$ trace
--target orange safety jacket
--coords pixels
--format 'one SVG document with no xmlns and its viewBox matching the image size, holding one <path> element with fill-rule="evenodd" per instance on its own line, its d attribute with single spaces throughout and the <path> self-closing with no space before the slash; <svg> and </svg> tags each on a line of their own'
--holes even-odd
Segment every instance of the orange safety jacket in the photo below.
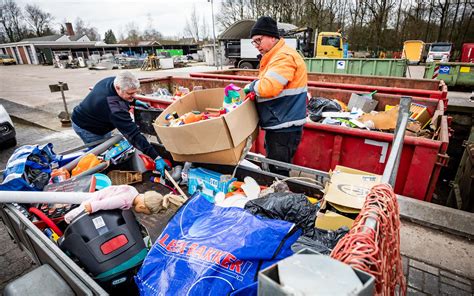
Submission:
<svg viewBox="0 0 474 296">
<path fill-rule="evenodd" d="M 305 64 L 303 60 L 296 50 L 286 45 L 283 37 L 271 50 L 261 58 L 258 79 L 252 82 L 250 86 L 250 90 L 255 92 L 256 96 L 257 108 L 260 120 L 260 126 L 264 129 L 274 130 L 283 129 L 296 126 L 302 126 L 306 121 L 307 83 L 307 72 Z"/>
</svg>

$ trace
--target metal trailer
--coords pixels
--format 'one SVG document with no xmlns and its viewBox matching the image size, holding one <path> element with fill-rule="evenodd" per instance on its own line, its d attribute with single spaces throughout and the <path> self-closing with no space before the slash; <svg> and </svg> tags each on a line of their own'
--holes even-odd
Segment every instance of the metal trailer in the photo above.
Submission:
<svg viewBox="0 0 474 296">
<path fill-rule="evenodd" d="M 424 77 L 434 79 L 441 80 L 445 82 L 447 86 L 452 87 L 461 87 L 466 88 L 470 90 L 474 90 L 474 63 L 457 63 L 443 62 L 441 63 L 430 63 L 426 65 L 425 70 Z"/>
<path fill-rule="evenodd" d="M 0 216 L 7 227 L 9 233 L 20 249 L 26 251 L 37 265 L 48 264 L 59 274 L 76 295 L 109 295 L 92 277 L 70 258 L 34 224 L 12 204 L 0 204 Z M 299 180 L 289 180 L 287 183 L 292 191 L 320 198 L 323 196 L 322 185 L 328 178 L 328 173 L 283 163 L 277 162 L 281 166 L 287 166 L 294 170 L 299 170 L 309 176 L 313 176 L 316 183 L 310 183 Z M 156 240 L 166 226 L 168 221 L 178 208 L 174 207 L 167 210 L 163 213 L 152 215 L 137 215 L 138 220 L 147 228 L 153 242 Z M 271 185 L 277 175 L 272 173 L 241 166 L 236 166 L 235 175 L 239 180 L 249 175 L 260 184 Z M 139 192 L 144 192 L 148 190 L 157 190 L 164 194 L 169 192 L 169 190 L 164 191 L 162 187 L 149 181 L 142 183 L 134 184 Z M 217 165 L 203 166 L 222 173 L 230 174 L 234 173 L 234 167 Z M 162 145 L 154 143 L 155 147 L 159 150 L 161 155 L 170 157 Z M 251 154 L 247 157 L 255 162 L 266 161 L 260 156 Z M 149 180 L 152 172 L 142 179 Z M 268 162 L 262 166 L 268 166 Z"/>
<path fill-rule="evenodd" d="M 393 134 L 387 133 L 328 125 L 310 122 L 305 125 L 303 138 L 294 159 L 294 164 L 323 171 L 329 171 L 337 165 L 342 165 L 378 174 L 382 174 L 386 164 L 386 158 L 390 151 Z M 444 104 L 440 101 L 432 99 L 413 98 L 413 102 L 427 106 L 428 110 L 437 126 L 437 130 L 433 139 L 406 136 L 395 189 L 395 193 L 430 202 L 442 167 L 446 165 L 449 158 L 446 153 L 449 142 L 448 123 L 447 118 L 444 114 Z M 158 88 L 166 88 L 171 91 L 180 86 L 192 89 L 196 86 L 207 88 L 213 88 L 224 87 L 231 83 L 243 87 L 247 82 L 235 80 L 222 80 L 198 78 L 170 77 L 163 78 L 141 79 L 141 93 L 152 93 Z M 308 88 L 313 96 L 318 96 L 337 99 L 347 103 L 353 91 L 312 87 Z M 401 95 L 375 94 L 374 99 L 380 101 L 376 110 L 383 110 L 386 105 L 397 105 L 400 101 Z M 166 108 L 172 101 L 159 99 L 148 96 L 138 96 L 141 100 L 149 102 L 155 107 Z M 263 146 L 263 133 L 262 131 L 252 151 L 265 155 L 265 150 Z"/>
<path fill-rule="evenodd" d="M 403 59 L 391 59 L 361 58 L 342 58 L 338 59 L 332 58 L 305 58 L 305 63 L 309 72 L 344 74 L 367 75 L 382 76 L 405 77 L 407 66 L 407 60 Z"/>
<path fill-rule="evenodd" d="M 0 204 L 0 216 L 6 225 L 10 234 L 21 249 L 25 251 L 38 265 L 47 264 L 51 266 L 77 295 L 109 295 L 89 275 L 67 256 L 28 219 L 16 208 L 11 204 Z M 247 158 L 253 161 L 262 163 L 262 168 L 274 163 L 306 174 L 313 177 L 316 183 L 314 184 L 299 180 L 287 180 L 288 186 L 292 191 L 303 193 L 309 196 L 315 196 L 322 197 L 323 183 L 328 180 L 328 173 L 291 164 L 287 164 L 272 160 L 250 153 Z M 405 127 L 408 121 L 408 113 L 410 98 L 403 98 L 399 119 L 397 123 L 396 133 L 392 143 L 395 150 L 390 154 L 382 179 L 384 183 L 394 184 L 399 166 L 400 156 L 404 139 Z M 236 177 L 241 178 L 251 176 L 260 184 L 270 185 L 278 175 L 268 172 L 245 167 L 237 166 L 235 170 L 230 166 L 207 165 L 212 169 L 227 173 L 234 172 Z M 141 223 L 150 230 L 150 235 L 153 242 L 157 239 L 176 209 L 168 209 L 165 213 L 153 216 L 137 216 Z M 145 182 L 137 186 L 140 191 L 153 189 L 157 190 L 156 186 L 149 182 Z M 368 219 L 366 226 L 377 229 L 375 220 Z M 159 144 L 154 144 L 162 155 L 168 154 L 165 149 Z M 142 120 L 136 119 L 137 123 Z"/>
<path fill-rule="evenodd" d="M 446 84 L 442 81 L 431 79 L 416 79 L 393 77 L 371 76 L 366 76 L 343 74 L 308 73 L 308 86 L 335 89 L 351 90 L 355 92 L 372 92 L 377 89 L 377 93 L 402 95 L 423 98 L 430 98 L 442 100 L 447 108 L 447 96 L 448 90 Z M 248 82 L 253 81 L 258 74 L 257 70 L 234 70 L 226 70 L 201 73 L 191 73 L 189 76 L 199 78 L 222 79 L 240 80 Z"/>
</svg>

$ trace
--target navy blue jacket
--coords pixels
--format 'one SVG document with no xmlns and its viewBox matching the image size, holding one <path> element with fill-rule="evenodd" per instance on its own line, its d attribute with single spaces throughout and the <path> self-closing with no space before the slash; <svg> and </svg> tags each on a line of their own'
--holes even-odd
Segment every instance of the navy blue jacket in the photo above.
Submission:
<svg viewBox="0 0 474 296">
<path fill-rule="evenodd" d="M 140 132 L 137 126 L 133 121 L 129 113 L 130 103 L 119 97 L 114 87 L 113 82 L 115 77 L 110 77 L 102 80 L 97 83 L 92 90 L 80 104 L 74 108 L 72 115 L 72 121 L 78 126 L 92 133 L 99 135 L 104 135 L 116 128 L 120 131 L 131 144 L 147 155 L 154 159 L 159 155 L 147 140 Z"/>
</svg>

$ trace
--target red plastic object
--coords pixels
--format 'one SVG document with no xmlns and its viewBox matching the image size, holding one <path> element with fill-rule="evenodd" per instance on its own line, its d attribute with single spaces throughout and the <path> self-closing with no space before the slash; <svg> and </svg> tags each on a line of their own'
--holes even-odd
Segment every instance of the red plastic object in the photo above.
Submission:
<svg viewBox="0 0 474 296">
<path fill-rule="evenodd" d="M 255 96 L 256 98 L 255 92 L 251 92 L 247 94 L 245 98 L 246 99 L 248 99 L 252 101 L 255 101 Z"/>
<path fill-rule="evenodd" d="M 309 123 L 304 126 L 302 140 L 294 159 L 294 164 L 308 167 L 324 171 L 329 171 L 339 164 L 353 168 L 379 174 L 383 173 L 394 134 L 313 123 Z M 413 102 L 426 105 L 431 115 L 436 114 L 441 116 L 438 135 L 433 139 L 406 136 L 395 188 L 395 193 L 430 202 L 431 200 L 441 168 L 446 165 L 448 157 L 446 153 L 449 142 L 449 135 L 447 119 L 444 115 L 444 104 L 439 100 L 413 97 Z M 180 86 L 191 88 L 195 85 L 199 85 L 205 88 L 222 88 L 231 83 L 244 88 L 246 81 L 180 77 L 141 79 L 141 89 L 145 92 L 152 91 L 155 86 L 167 87 Z M 347 104 L 353 91 L 349 90 L 309 87 L 308 90 L 315 96 L 337 99 Z M 399 103 L 401 95 L 385 94 L 376 93 L 373 97 L 379 101 L 377 110 L 382 110 L 387 105 L 395 105 Z M 250 151 L 265 154 L 265 150 L 263 146 L 264 133 L 262 132 Z M 152 102 L 162 109 L 169 106 L 170 102 Z"/>
<path fill-rule="evenodd" d="M 123 234 L 121 234 L 109 240 L 101 245 L 100 248 L 103 254 L 105 255 L 109 254 L 118 249 L 122 247 L 128 243 L 128 241 L 127 237 Z"/>
<path fill-rule="evenodd" d="M 32 207 L 30 207 L 28 211 L 36 216 L 41 220 L 59 236 L 62 236 L 63 234 L 62 232 L 52 220 L 48 217 L 40 210 L 36 208 Z"/>
<path fill-rule="evenodd" d="M 146 155 L 142 154 L 139 154 L 139 156 L 142 160 L 144 163 L 146 169 L 150 171 L 153 171 L 155 169 L 155 165 L 154 160 L 150 157 Z"/>
</svg>

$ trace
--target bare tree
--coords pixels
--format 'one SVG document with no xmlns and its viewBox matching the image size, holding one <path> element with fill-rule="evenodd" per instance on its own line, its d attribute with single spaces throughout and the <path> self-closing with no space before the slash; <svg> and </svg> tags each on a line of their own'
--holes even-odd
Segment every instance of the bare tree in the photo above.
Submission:
<svg viewBox="0 0 474 296">
<path fill-rule="evenodd" d="M 437 41 L 441 41 L 442 40 L 442 36 L 445 28 L 449 10 L 450 8 L 450 1 L 448 0 L 438 0 L 436 5 L 435 6 L 435 11 L 438 15 L 440 19 L 439 24 L 439 29 L 437 37 Z"/>
<path fill-rule="evenodd" d="M 150 13 L 148 13 L 147 16 L 147 26 L 144 31 L 143 34 L 142 38 L 143 40 L 152 41 L 158 40 L 163 38 L 163 36 L 159 31 L 154 28 L 154 23 Z"/>
<path fill-rule="evenodd" d="M 202 20 L 201 29 L 200 28 L 202 38 L 203 40 L 211 38 L 210 37 L 210 30 L 209 25 L 205 18 L 203 16 Z"/>
<path fill-rule="evenodd" d="M 371 50 L 378 51 L 379 49 L 400 51 L 403 41 L 410 39 L 418 39 L 428 42 L 445 39 L 456 44 L 457 49 L 464 42 L 474 42 L 474 26 L 472 26 L 472 0 L 295 0 L 287 3 L 281 0 L 222 0 L 217 17 L 218 22 L 221 27 L 226 28 L 242 19 L 256 19 L 261 16 L 266 15 L 273 17 L 278 21 L 291 23 L 300 27 L 306 26 L 323 31 L 335 31 L 341 28 L 352 50 Z"/>
<path fill-rule="evenodd" d="M 79 17 L 77 17 L 75 21 L 74 28 L 75 34 L 78 35 L 87 35 L 91 40 L 95 40 L 96 41 L 100 40 L 100 36 L 98 32 L 97 28 L 93 27 L 88 23 L 86 23 Z"/>
<path fill-rule="evenodd" d="M 3 29 L 10 42 L 16 42 L 21 40 L 26 37 L 27 31 L 26 27 L 23 22 L 23 15 L 21 9 L 14 0 L 5 0 L 1 2 L 0 11 L 1 14 L 0 21 L 3 27 Z"/>
<path fill-rule="evenodd" d="M 199 41 L 201 37 L 200 26 L 200 18 L 196 11 L 196 8 L 193 4 L 193 9 L 192 11 L 189 20 L 187 17 L 186 22 L 186 24 L 184 30 L 185 35 L 189 36 L 187 37 L 192 37 L 195 41 Z"/>
<path fill-rule="evenodd" d="M 226 29 L 231 25 L 236 22 L 245 19 L 255 19 L 259 16 L 257 12 L 255 6 L 257 1 L 237 0 L 224 0 L 221 4 L 218 12 L 216 16 L 217 23 L 222 27 Z"/>
<path fill-rule="evenodd" d="M 38 5 L 33 5 L 27 4 L 25 8 L 25 19 L 28 24 L 36 36 L 41 37 L 41 36 L 50 35 L 53 33 L 51 27 L 51 23 L 55 18 L 49 13 L 41 10 Z"/>
<path fill-rule="evenodd" d="M 126 36 L 125 41 L 129 44 L 136 46 L 140 40 L 141 38 L 141 36 L 139 28 L 135 22 L 130 22 L 125 25 L 125 31 Z"/>
<path fill-rule="evenodd" d="M 372 48 L 378 53 L 380 47 L 383 43 L 384 39 L 384 35 L 383 35 L 387 25 L 388 16 L 394 4 L 394 0 L 367 0 L 368 8 L 372 15 L 371 29 L 373 33 L 372 44 Z"/>
</svg>

